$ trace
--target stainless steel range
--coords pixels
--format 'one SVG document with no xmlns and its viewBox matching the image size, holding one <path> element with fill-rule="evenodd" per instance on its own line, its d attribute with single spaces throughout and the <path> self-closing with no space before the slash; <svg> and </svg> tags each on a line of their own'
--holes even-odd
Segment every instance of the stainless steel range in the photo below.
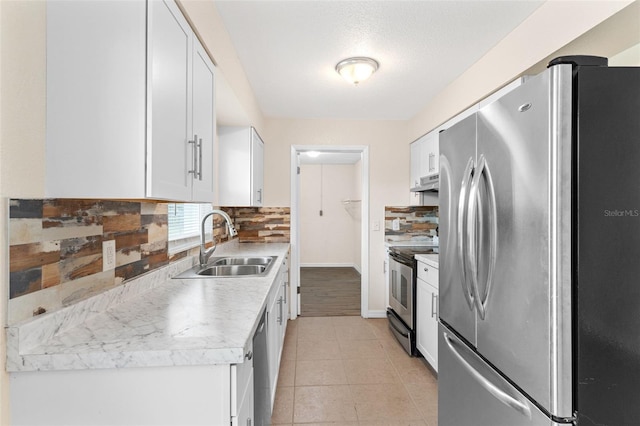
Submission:
<svg viewBox="0 0 640 426">
<path fill-rule="evenodd" d="M 389 258 L 389 280 L 388 284 L 389 298 L 389 306 L 387 310 L 387 316 L 391 330 L 404 349 L 412 356 L 417 356 L 415 333 L 416 327 L 416 302 L 415 298 L 416 290 L 416 276 L 417 272 L 415 254 L 421 254 L 438 253 L 438 246 L 393 246 L 388 248 Z"/>
</svg>

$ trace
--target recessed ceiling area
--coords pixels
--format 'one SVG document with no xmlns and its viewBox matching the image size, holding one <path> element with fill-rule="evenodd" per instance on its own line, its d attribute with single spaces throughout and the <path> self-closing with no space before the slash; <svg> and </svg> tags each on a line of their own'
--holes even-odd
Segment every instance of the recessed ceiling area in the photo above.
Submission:
<svg viewBox="0 0 640 426">
<path fill-rule="evenodd" d="M 431 0 L 407 1 L 287 1 L 277 0 L 243 1 L 217 0 L 215 4 L 225 25 L 262 112 L 266 117 L 283 118 L 314 118 L 380 120 L 408 120 L 420 111 L 437 94 L 464 72 L 540 6 L 544 1 L 513 0 L 485 1 L 435 1 Z M 369 79 L 356 86 L 345 82 L 334 68 L 340 60 L 355 56 L 374 57 L 379 63 L 379 70 Z"/>
</svg>

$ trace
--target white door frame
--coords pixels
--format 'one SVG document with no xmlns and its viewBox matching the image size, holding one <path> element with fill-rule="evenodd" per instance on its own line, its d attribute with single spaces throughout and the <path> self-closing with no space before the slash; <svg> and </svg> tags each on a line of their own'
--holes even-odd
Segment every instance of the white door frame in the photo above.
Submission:
<svg viewBox="0 0 640 426">
<path fill-rule="evenodd" d="M 361 171 L 362 175 L 361 216 L 361 316 L 365 318 L 369 317 L 369 230 L 369 146 L 296 145 L 291 145 L 291 152 L 291 249 L 291 261 L 290 265 L 291 295 L 291 319 L 295 319 L 299 315 L 300 297 L 298 290 L 300 283 L 300 245 L 299 214 L 299 177 L 298 170 L 300 153 L 310 151 L 339 153 L 344 152 L 360 152 L 362 164 Z"/>
</svg>

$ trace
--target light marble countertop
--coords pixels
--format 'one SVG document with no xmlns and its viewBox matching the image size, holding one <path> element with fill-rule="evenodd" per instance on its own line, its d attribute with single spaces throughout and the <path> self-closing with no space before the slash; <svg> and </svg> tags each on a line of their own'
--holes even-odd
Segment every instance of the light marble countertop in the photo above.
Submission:
<svg viewBox="0 0 640 426">
<path fill-rule="evenodd" d="M 416 254 L 415 257 L 417 261 L 426 263 L 427 264 L 435 268 L 439 268 L 439 254 Z"/>
<path fill-rule="evenodd" d="M 266 277 L 249 277 L 182 279 L 170 279 L 192 265 L 193 259 L 171 266 L 173 270 L 147 274 L 137 283 L 133 281 L 72 307 L 38 317 L 7 329 L 7 371 L 18 371 L 85 369 L 188 365 L 204 365 L 242 363 L 270 291 L 289 248 L 289 244 L 275 243 L 230 243 L 219 246 L 214 255 L 278 256 Z"/>
</svg>

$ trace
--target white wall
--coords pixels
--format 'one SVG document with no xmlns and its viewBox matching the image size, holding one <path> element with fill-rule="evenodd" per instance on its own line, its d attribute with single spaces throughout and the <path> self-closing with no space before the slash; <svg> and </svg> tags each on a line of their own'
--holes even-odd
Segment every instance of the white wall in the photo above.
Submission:
<svg viewBox="0 0 640 426">
<path fill-rule="evenodd" d="M 40 197 L 44 195 L 45 114 L 45 3 L 41 1 L 12 1 L 2 0 L 0 4 L 0 214 L 0 317 L 4 325 L 6 320 L 8 295 L 8 248 L 7 224 L 8 197 Z M 8 376 L 3 365 L 6 358 L 5 333 L 3 331 L 0 335 L 0 356 L 2 368 L 0 372 L 0 424 L 5 425 L 9 424 Z"/>
<path fill-rule="evenodd" d="M 361 272 L 362 262 L 362 248 L 360 243 L 362 238 L 362 220 L 361 216 L 362 200 L 361 201 L 363 188 L 362 183 L 362 161 L 358 161 L 354 166 L 354 179 L 352 187 L 352 200 L 361 200 L 347 207 L 350 211 L 352 217 L 355 217 L 355 224 L 352 229 L 353 239 L 356 243 L 353 248 L 353 256 L 355 260 L 355 266 L 358 271 Z"/>
<path fill-rule="evenodd" d="M 359 234 L 353 231 L 361 227 L 361 222 L 352 216 L 345 207 L 342 201 L 360 198 L 360 192 L 355 192 L 358 179 L 355 175 L 357 170 L 355 165 L 307 164 L 301 166 L 300 183 L 300 266 L 353 266 L 359 270 L 360 261 L 359 252 L 356 248 L 360 246 Z M 324 213 L 320 217 L 320 210 Z"/>
<path fill-rule="evenodd" d="M 640 41 L 640 31 L 638 31 L 640 2 L 636 2 L 622 11 L 621 16 L 613 16 L 633 1 L 574 1 L 548 0 L 520 25 L 464 73 L 430 101 L 426 104 L 425 108 L 409 121 L 407 143 L 414 140 L 438 126 L 465 109 L 521 75 L 536 73 L 542 70 L 550 59 L 561 54 L 592 54 L 610 57 Z M 598 30 L 597 26 L 610 17 L 614 23 L 604 23 L 606 31 Z M 567 49 L 560 50 L 569 44 Z"/>
<path fill-rule="evenodd" d="M 632 47 L 609 59 L 609 65 L 614 66 L 640 66 L 640 44 L 636 44 L 636 45 Z"/>
</svg>

